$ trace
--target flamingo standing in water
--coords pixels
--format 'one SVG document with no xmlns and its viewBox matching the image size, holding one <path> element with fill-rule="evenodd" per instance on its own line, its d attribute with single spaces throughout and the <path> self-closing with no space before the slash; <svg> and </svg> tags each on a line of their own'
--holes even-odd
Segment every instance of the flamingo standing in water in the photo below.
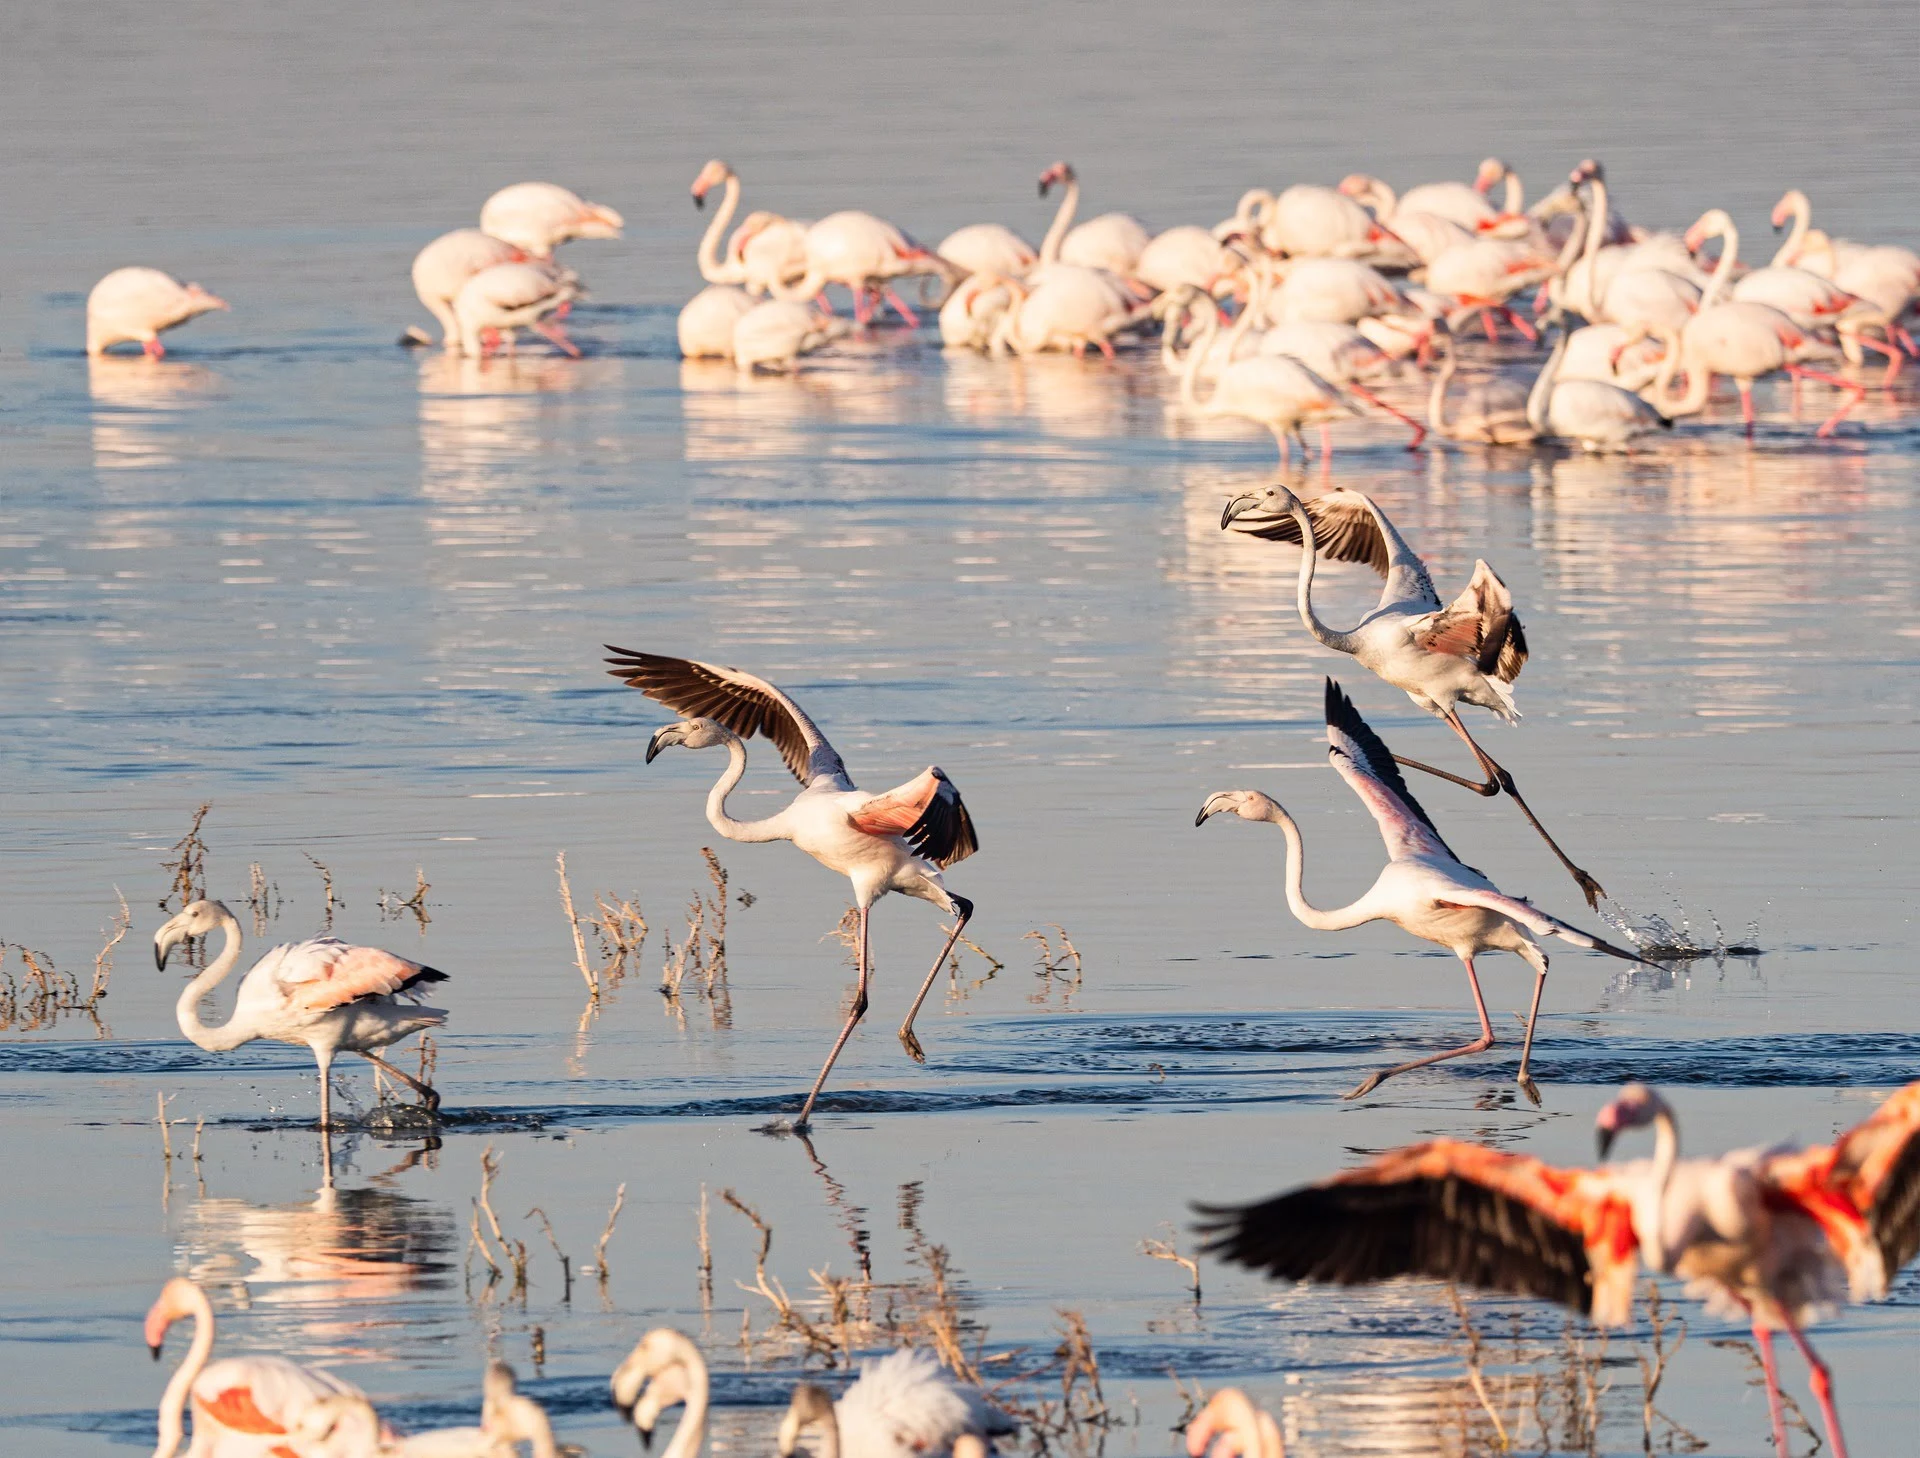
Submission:
<svg viewBox="0 0 1920 1458">
<path fill-rule="evenodd" d="M 278 1356 L 258 1355 L 208 1362 L 215 1341 L 215 1316 L 203 1288 L 182 1276 L 169 1279 L 145 1319 L 145 1338 L 155 1360 L 160 1358 L 168 1329 L 177 1321 L 191 1316 L 195 1330 L 187 1354 L 167 1384 L 158 1408 L 158 1443 L 153 1458 L 176 1458 L 183 1435 L 183 1411 L 191 1400 L 194 1435 L 186 1458 L 261 1458 L 273 1451 L 274 1440 L 294 1432 L 304 1414 L 318 1402 L 335 1397 L 362 1397 L 358 1390 L 327 1373 L 315 1371 Z"/>
<path fill-rule="evenodd" d="M 459 325 L 461 352 L 472 359 L 484 356 L 503 335 L 510 349 L 518 328 L 525 327 L 546 338 L 571 357 L 578 358 L 581 353 L 554 318 L 563 318 L 580 291 L 569 271 L 529 262 L 497 264 L 474 275 L 464 284 L 454 301 L 454 314 Z"/>
<path fill-rule="evenodd" d="M 150 357 L 161 358 L 166 352 L 158 337 L 162 331 L 179 326 L 205 312 L 230 309 L 227 303 L 193 283 L 183 285 L 162 271 L 144 267 L 124 267 L 108 273 L 92 289 L 87 300 L 87 354 L 98 356 L 115 343 L 138 342 Z"/>
<path fill-rule="evenodd" d="M 498 264 L 526 262 L 530 255 L 517 245 L 474 228 L 462 228 L 444 234 L 424 246 L 413 262 L 410 275 L 418 298 L 441 325 L 444 345 L 451 349 L 459 345 L 459 327 L 453 304 L 466 282 L 476 274 Z"/>
<path fill-rule="evenodd" d="M 1152 237 L 1143 224 L 1129 214 L 1110 212 L 1074 225 L 1081 188 L 1073 167 L 1064 161 L 1054 163 L 1041 174 L 1038 183 L 1039 195 L 1044 198 L 1055 183 L 1065 184 L 1065 192 L 1055 217 L 1043 240 L 1039 255 L 1039 265 L 1061 264 L 1097 270 L 1121 279 L 1131 278 Z"/>
<path fill-rule="evenodd" d="M 1013 1424 L 987 1402 L 980 1390 L 957 1380 L 928 1349 L 911 1347 L 863 1362 L 858 1379 L 836 1400 L 823 1388 L 811 1382 L 796 1385 L 776 1440 L 779 1458 L 792 1458 L 804 1432 L 819 1434 L 814 1458 L 911 1458 L 947 1452 L 959 1458 L 968 1450 L 981 1454 L 987 1436 L 1012 1432 Z"/>
<path fill-rule="evenodd" d="M 1802 1335 L 1805 1324 L 1847 1301 L 1882 1300 L 1893 1275 L 1920 1250 L 1920 1083 L 1913 1082 L 1830 1145 L 1739 1150 L 1713 1159 L 1681 1159 L 1675 1117 L 1656 1091 L 1630 1084 L 1595 1119 L 1602 1159 L 1620 1132 L 1652 1124 L 1657 1132 L 1654 1158 L 1594 1169 L 1557 1168 L 1532 1158 L 1447 1139 L 1397 1149 L 1330 1179 L 1243 1207 L 1200 1207 L 1211 1253 L 1277 1277 L 1352 1285 L 1416 1275 L 1557 1302 L 1608 1328 L 1630 1321 L 1638 1265 L 1679 1277 L 1717 1313 L 1749 1320 L 1762 1357 L 1777 1453 L 1788 1455 L 1772 1347 L 1772 1332 L 1784 1329 L 1804 1355 L 1836 1458 L 1846 1454 L 1828 1370 Z"/>
<path fill-rule="evenodd" d="M 1302 426 L 1311 422 L 1320 425 L 1323 459 L 1331 448 L 1327 422 L 1360 414 L 1342 391 L 1293 357 L 1260 355 L 1222 359 L 1215 364 L 1212 390 L 1204 401 L 1198 396 L 1197 383 L 1203 364 L 1213 359 L 1218 326 L 1218 312 L 1208 302 L 1201 308 L 1201 329 L 1189 347 L 1181 375 L 1181 403 L 1201 416 L 1241 418 L 1269 428 L 1276 441 L 1283 465 L 1291 458 L 1291 438 L 1299 438 L 1303 455 L 1307 449 L 1300 435 Z M 1187 306 L 1203 298 L 1199 290 L 1188 288 L 1181 301 Z"/>
<path fill-rule="evenodd" d="M 892 287 L 888 280 L 950 267 L 893 225 L 865 212 L 846 210 L 829 215 L 806 229 L 806 273 L 796 282 L 775 282 L 770 289 L 776 299 L 792 301 L 822 300 L 827 284 L 839 283 L 852 293 L 856 323 L 868 323 L 883 297 L 910 328 L 918 328 L 918 318 Z"/>
<path fill-rule="evenodd" d="M 549 258 L 558 244 L 574 239 L 620 239 L 625 219 L 612 208 L 584 200 L 566 188 L 543 182 L 528 182 L 508 186 L 493 194 L 482 207 L 479 224 L 483 232 L 517 245 L 536 258 Z"/>
<path fill-rule="evenodd" d="M 1527 417 L 1528 390 L 1516 382 L 1500 376 L 1468 388 L 1451 421 L 1445 414 L 1448 393 L 1457 368 L 1457 351 L 1449 334 L 1441 365 L 1432 384 L 1428 405 L 1428 425 L 1436 434 L 1459 441 L 1495 445 L 1521 445 L 1533 442 L 1537 433 Z"/>
<path fill-rule="evenodd" d="M 751 307 L 739 317 L 733 328 L 731 354 L 738 372 L 750 374 L 763 367 L 780 372 L 792 371 L 801 356 L 818 350 L 849 332 L 848 322 L 820 312 L 812 304 L 768 299 Z"/>
<path fill-rule="evenodd" d="M 689 190 L 697 209 L 703 209 L 711 188 L 725 184 L 722 202 L 704 234 L 696 255 L 702 277 L 712 285 L 741 285 L 750 296 L 768 294 L 774 282 L 792 282 L 806 273 L 806 224 L 767 211 L 750 212 L 727 242 L 723 258 L 720 243 L 740 201 L 741 181 L 730 165 L 716 158 L 705 165 Z"/>
<path fill-rule="evenodd" d="M 1561 366 L 1570 345 L 1565 334 L 1557 341 L 1526 399 L 1526 419 L 1539 436 L 1575 441 L 1587 452 L 1628 451 L 1639 437 L 1672 428 L 1671 418 L 1639 395 L 1614 383 L 1586 378 L 1558 379 Z"/>
<path fill-rule="evenodd" d="M 356 1053 L 420 1095 L 430 1110 L 438 1110 L 439 1096 L 429 1085 L 400 1071 L 373 1052 L 446 1021 L 447 1012 L 411 1001 L 416 989 L 448 980 L 447 974 L 378 949 L 352 946 L 329 936 L 278 946 L 264 954 L 241 981 L 232 1016 L 223 1025 L 209 1026 L 200 1019 L 199 1003 L 235 969 L 243 938 L 237 920 L 221 902 L 204 900 L 193 902 L 159 928 L 154 938 L 156 966 L 164 970 L 174 945 L 223 929 L 226 936 L 221 954 L 185 987 L 176 1004 L 176 1018 L 182 1033 L 203 1050 L 222 1053 L 261 1039 L 310 1047 L 318 1063 L 321 1130 L 331 1128 L 329 1073 L 332 1060 L 342 1051 Z"/>
<path fill-rule="evenodd" d="M 941 967 L 973 912 L 973 902 L 947 891 L 939 874 L 979 848 L 973 824 L 956 787 L 937 766 L 879 796 L 857 790 L 837 753 L 794 699 L 767 681 L 731 668 L 608 646 L 611 675 L 687 717 L 654 733 L 645 756 L 649 764 L 666 746 L 725 747 L 730 762 L 706 800 L 708 821 L 724 838 L 740 842 L 789 841 L 823 865 L 851 879 L 857 913 L 857 987 L 851 1011 L 792 1128 L 806 1131 L 815 1102 L 840 1052 L 867 1010 L 870 967 L 868 928 L 870 906 L 890 891 L 930 902 L 957 918 L 898 1031 L 901 1043 L 917 1062 L 925 1058 L 912 1024 Z M 804 790 L 784 811 L 760 821 L 738 821 L 727 813 L 725 801 L 746 771 L 745 739 L 757 733 L 772 740 Z"/>
<path fill-rule="evenodd" d="M 1376 503 L 1362 493 L 1346 489 L 1327 492 L 1305 504 L 1284 486 L 1233 497 L 1223 512 L 1222 528 L 1303 546 L 1296 599 L 1302 623 L 1321 645 L 1349 655 L 1389 684 L 1406 692 L 1417 706 L 1445 720 L 1472 751 L 1486 779 L 1480 783 L 1405 757 L 1397 761 L 1488 796 L 1506 791 L 1572 876 L 1592 908 L 1605 893 L 1599 883 L 1564 854 L 1522 799 L 1510 774 L 1480 748 L 1458 718 L 1459 703 L 1485 707 L 1511 723 L 1518 720 L 1511 687 L 1528 658 L 1526 640 L 1507 588 L 1485 563 L 1478 560 L 1468 586 L 1452 605 L 1443 607 L 1425 566 Z M 1349 632 L 1334 631 L 1316 617 L 1310 596 L 1317 554 L 1324 552 L 1331 560 L 1364 562 L 1385 578 L 1376 608 Z"/>
<path fill-rule="evenodd" d="M 1331 678 L 1326 681 L 1325 709 L 1330 762 L 1371 811 L 1387 848 L 1389 863 L 1366 894 L 1346 907 L 1323 909 L 1309 904 L 1303 892 L 1304 846 L 1298 826 L 1284 808 L 1258 790 L 1226 791 L 1208 796 L 1196 818 L 1196 827 L 1214 815 L 1230 811 L 1245 820 L 1278 824 L 1287 840 L 1286 898 L 1291 911 L 1302 924 L 1316 930 L 1344 930 L 1378 920 L 1390 921 L 1416 937 L 1444 947 L 1462 959 L 1480 1021 L 1480 1036 L 1467 1044 L 1374 1071 L 1345 1097 L 1361 1098 L 1389 1077 L 1438 1062 L 1485 1051 L 1495 1040 L 1478 982 L 1474 958 L 1494 949 L 1514 953 L 1534 967 L 1536 979 L 1516 1081 L 1536 1105 L 1540 1096 L 1528 1068 L 1549 963 L 1536 938 L 1549 935 L 1635 963 L 1643 959 L 1500 892 L 1486 876 L 1460 862 L 1407 788 L 1394 757 Z"/>
</svg>

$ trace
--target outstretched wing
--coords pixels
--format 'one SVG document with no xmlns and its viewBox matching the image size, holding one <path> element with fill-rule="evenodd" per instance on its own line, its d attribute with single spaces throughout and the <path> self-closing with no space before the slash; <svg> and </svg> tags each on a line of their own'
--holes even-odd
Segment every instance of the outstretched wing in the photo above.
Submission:
<svg viewBox="0 0 1920 1458">
<path fill-rule="evenodd" d="M 1392 860 L 1422 855 L 1439 856 L 1458 861 L 1422 807 L 1412 795 L 1392 755 L 1332 678 L 1326 679 L 1325 708 L 1330 762 L 1372 812 Z"/>
<path fill-rule="evenodd" d="M 1481 673 L 1511 684 L 1526 662 L 1527 652 L 1523 629 L 1513 612 L 1511 594 L 1484 561 L 1477 561 L 1468 586 L 1454 602 L 1412 627 L 1416 645 L 1429 652 L 1459 657 L 1474 663 Z"/>
<path fill-rule="evenodd" d="M 1835 1160 L 1827 1183 L 1845 1192 L 1854 1207 L 1865 1215 L 1868 1227 L 1881 1253 L 1887 1280 L 1920 1252 L 1920 1082 L 1911 1083 L 1893 1095 L 1864 1122 L 1842 1135 L 1835 1145 Z"/>
<path fill-rule="evenodd" d="M 1440 904 L 1476 907 L 1504 915 L 1538 935 L 1557 937 L 1574 945 L 1659 970 L 1666 970 L 1631 950 L 1615 945 L 1548 914 L 1524 900 L 1504 894 L 1490 887 L 1480 888 L 1460 886 L 1448 891 Z"/>
<path fill-rule="evenodd" d="M 979 848 L 972 821 L 956 787 L 939 767 L 930 767 L 912 781 L 870 799 L 849 816 L 856 828 L 874 835 L 901 835 L 921 855 L 943 868 L 963 860 Z"/>
<path fill-rule="evenodd" d="M 1313 530 L 1316 554 L 1328 560 L 1363 563 L 1387 580 L 1382 600 L 1418 604 L 1436 611 L 1442 606 L 1424 564 L 1370 498 L 1354 489 L 1339 488 L 1300 502 Z M 1291 493 L 1269 491 L 1258 501 L 1243 506 L 1244 498 L 1236 498 L 1223 525 L 1265 539 L 1301 544 L 1300 526 L 1287 503 Z"/>
<path fill-rule="evenodd" d="M 260 966 L 288 1003 L 307 1012 L 322 1013 L 368 997 L 389 996 L 448 979 L 445 973 L 376 948 L 352 946 L 334 938 L 326 937 L 277 947 L 263 957 Z"/>
<path fill-rule="evenodd" d="M 1277 1277 L 1352 1285 L 1417 1275 L 1553 1301 L 1585 1314 L 1594 1310 L 1597 1286 L 1607 1286 L 1600 1314 L 1611 1317 L 1623 1281 L 1629 1302 L 1637 1247 L 1629 1206 L 1604 1178 L 1467 1143 L 1442 1140 L 1393 1151 L 1363 1167 L 1246 1207 L 1196 1207 L 1206 1252 Z"/>
<path fill-rule="evenodd" d="M 845 764 L 804 711 L 782 690 L 758 677 L 733 668 L 607 646 L 611 675 L 684 716 L 712 718 L 745 739 L 759 733 L 774 743 L 789 769 L 804 786 L 823 778 L 846 781 Z"/>
</svg>

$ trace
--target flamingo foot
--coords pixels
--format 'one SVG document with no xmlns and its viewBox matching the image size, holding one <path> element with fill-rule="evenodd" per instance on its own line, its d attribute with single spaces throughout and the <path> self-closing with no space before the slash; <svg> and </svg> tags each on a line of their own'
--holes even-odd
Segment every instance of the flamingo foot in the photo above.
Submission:
<svg viewBox="0 0 1920 1458">
<path fill-rule="evenodd" d="M 144 353 L 149 357 L 155 359 L 163 358 L 165 351 L 164 347 L 157 337 L 146 341 L 142 345 Z"/>
<path fill-rule="evenodd" d="M 887 302 L 891 305 L 902 320 L 910 328 L 919 328 L 919 320 L 916 314 L 912 311 L 891 286 L 885 286 L 882 292 Z"/>
<path fill-rule="evenodd" d="M 549 321 L 538 321 L 530 327 L 554 344 L 570 357 L 577 359 L 581 357 L 581 350 L 573 343 L 560 326 Z"/>
<path fill-rule="evenodd" d="M 1501 315 L 1525 338 L 1531 343 L 1538 343 L 1539 337 L 1537 330 L 1519 316 L 1510 307 L 1503 307 L 1500 311 Z"/>
</svg>

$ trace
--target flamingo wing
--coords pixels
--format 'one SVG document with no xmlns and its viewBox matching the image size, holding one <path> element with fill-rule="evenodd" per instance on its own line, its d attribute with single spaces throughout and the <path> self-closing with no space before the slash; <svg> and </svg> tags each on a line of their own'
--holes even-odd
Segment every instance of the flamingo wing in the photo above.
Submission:
<svg viewBox="0 0 1920 1458">
<path fill-rule="evenodd" d="M 1611 1179 L 1591 1172 L 1556 1168 L 1534 1159 L 1448 1139 L 1395 1150 L 1362 1167 L 1245 1207 L 1196 1206 L 1206 1252 L 1275 1277 L 1350 1285 L 1418 1275 L 1556 1302 L 1582 1313 L 1610 1311 L 1623 1283 L 1628 1300 L 1638 1255 L 1630 1204 Z"/>
<path fill-rule="evenodd" d="M 1513 612 L 1511 593 L 1484 561 L 1477 561 L 1468 586 L 1453 603 L 1422 621 L 1410 625 L 1416 645 L 1429 652 L 1468 659 L 1484 674 L 1511 684 L 1526 662 L 1527 650 L 1523 629 Z"/>
<path fill-rule="evenodd" d="M 1331 561 L 1363 563 L 1384 577 L 1390 566 L 1389 547 L 1361 493 L 1342 488 L 1301 502 L 1312 525 L 1317 555 Z M 1301 545 L 1301 527 L 1289 510 L 1278 504 L 1283 498 L 1269 496 L 1266 501 L 1233 514 L 1222 525 L 1258 538 Z"/>
<path fill-rule="evenodd" d="M 782 690 L 758 677 L 733 668 L 608 646 L 611 675 L 683 715 L 712 718 L 745 739 L 759 733 L 774 742 L 791 773 L 805 786 L 822 779 L 840 783 L 839 788 L 853 789 L 841 758 L 798 704 Z"/>
<path fill-rule="evenodd" d="M 1397 860 L 1417 856 L 1435 856 L 1458 861 L 1422 807 L 1412 795 L 1390 751 L 1369 726 L 1334 680 L 1326 679 L 1325 707 L 1330 763 L 1372 812 L 1391 858 Z"/>
<path fill-rule="evenodd" d="M 269 976 L 287 1002 L 304 1011 L 318 1014 L 367 998 L 387 996 L 409 991 L 421 985 L 448 980 L 447 974 L 376 948 L 352 946 L 331 937 L 277 947 L 262 958 L 261 967 L 270 967 Z"/>
<path fill-rule="evenodd" d="M 1865 1215 L 1867 1226 L 1880 1251 L 1887 1280 L 1920 1252 L 1920 1084 L 1919 1080 L 1898 1091 L 1861 1124 L 1843 1134 L 1834 1147 L 1835 1159 L 1826 1183 L 1846 1194 L 1854 1208 Z"/>
<path fill-rule="evenodd" d="M 1650 962 L 1636 953 L 1596 937 L 1542 911 L 1525 900 L 1507 895 L 1489 886 L 1475 887 L 1456 883 L 1440 900 L 1438 904 L 1481 908 L 1501 914 L 1538 935 L 1551 935 L 1583 948 L 1660 970 L 1657 963 Z"/>
<path fill-rule="evenodd" d="M 921 854 L 943 869 L 964 859 L 979 848 L 972 821 L 956 787 L 939 767 L 931 767 L 904 785 L 875 796 L 849 815 L 855 828 L 877 836 L 900 835 Z"/>
<path fill-rule="evenodd" d="M 232 1433 L 268 1437 L 292 1433 L 304 1411 L 319 1400 L 336 1395 L 362 1396 L 358 1389 L 326 1372 L 309 1369 L 274 1355 L 224 1359 L 207 1367 L 195 1381 L 192 1392 L 196 1423 L 204 1416 L 211 1424 Z"/>
</svg>

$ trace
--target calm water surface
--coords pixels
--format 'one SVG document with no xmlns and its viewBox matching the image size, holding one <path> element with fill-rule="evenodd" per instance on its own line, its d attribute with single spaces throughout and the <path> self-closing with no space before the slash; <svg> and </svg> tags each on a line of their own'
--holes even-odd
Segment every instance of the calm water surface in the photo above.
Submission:
<svg viewBox="0 0 1920 1458">
<path fill-rule="evenodd" d="M 1040 1366 L 1065 1309 L 1083 1312 L 1100 1357 L 1115 1453 L 1170 1454 L 1183 1384 L 1245 1383 L 1304 1453 L 1447 1453 L 1488 1439 L 1444 1290 L 1281 1291 L 1210 1265 L 1197 1311 L 1178 1268 L 1140 1254 L 1198 1199 L 1251 1197 L 1409 1139 L 1448 1134 L 1583 1162 L 1592 1112 L 1627 1077 L 1669 1085 L 1695 1148 L 1834 1132 L 1920 1070 L 1911 922 L 1919 536 L 1913 372 L 1826 443 L 1772 390 L 1750 447 L 1730 401 L 1635 460 L 1397 449 L 1395 432 L 1343 429 L 1330 480 L 1375 492 L 1452 591 L 1485 556 L 1512 586 L 1532 638 L 1519 727 L 1486 739 L 1628 920 L 1653 916 L 1765 949 L 1656 978 L 1569 950 L 1555 957 L 1537 1059 L 1544 1109 L 1513 1098 L 1514 1043 L 1342 1104 L 1359 1068 L 1464 1037 L 1472 1015 L 1456 964 L 1386 928 L 1311 935 L 1284 911 L 1281 838 L 1263 826 L 1190 824 L 1209 790 L 1261 786 L 1303 823 L 1310 894 L 1336 904 L 1365 889 L 1381 860 L 1373 825 L 1323 763 L 1319 682 L 1333 671 L 1403 753 L 1452 755 L 1442 729 L 1304 638 L 1291 606 L 1294 554 L 1217 531 L 1222 501 L 1272 477 L 1270 442 L 1185 417 L 1152 359 L 984 361 L 885 331 L 790 379 L 743 380 L 674 359 L 673 312 L 696 285 L 686 183 L 716 153 L 742 170 L 749 208 L 871 207 L 930 239 L 983 217 L 1043 231 L 1031 177 L 1062 154 L 1078 164 L 1091 208 L 1128 207 L 1158 226 L 1224 216 L 1242 187 L 1373 170 L 1404 186 L 1502 152 L 1539 189 L 1585 154 L 1603 156 L 1633 217 L 1671 226 L 1725 204 L 1764 253 L 1772 199 L 1799 184 L 1836 234 L 1914 241 L 1916 130 L 1834 94 L 1794 7 L 1539 9 L 1124 7 L 1086 14 L 594 7 L 355 7 L 315 15 L 127 6 L 34 12 L 5 48 L 9 207 L 0 216 L 1 936 L 86 977 L 122 890 L 134 917 L 99 1018 L 19 1019 L 0 1038 L 9 1177 L 0 1191 L 0 1448 L 66 1458 L 150 1447 L 159 1388 L 137 1322 L 165 1275 L 187 1271 L 215 1292 L 226 1351 L 274 1350 L 335 1368 L 411 1423 L 468 1421 L 488 1354 L 512 1360 L 573 1441 L 624 1451 L 602 1379 L 644 1327 L 666 1319 L 703 1334 L 717 1365 L 720 1442 L 763 1451 L 798 1349 L 738 1343 L 757 1244 L 727 1188 L 774 1227 L 769 1273 L 798 1294 L 814 1271 L 922 1291 L 935 1246 L 984 1350 Z M 836 1071 L 811 1148 L 755 1132 L 795 1108 L 842 1015 L 844 886 L 789 850 L 728 846 L 727 995 L 664 1005 L 654 985 L 701 889 L 711 755 L 641 757 L 664 712 L 600 674 L 603 641 L 740 663 L 795 689 L 871 788 L 941 763 L 966 790 L 985 848 L 950 879 L 980 906 L 972 952 L 923 1013 L 924 1068 L 890 1034 L 938 936 L 927 907 L 888 901 L 876 915 L 877 1007 Z M 323 1191 L 311 1064 L 300 1049 L 203 1056 L 173 1026 L 179 979 L 147 963 L 168 850 L 203 801 L 209 890 L 239 907 L 254 863 L 275 893 L 254 945 L 317 931 L 333 875 L 333 929 L 448 969 L 439 1139 L 345 1136 Z M 594 292 L 575 320 L 588 357 L 465 363 L 398 351 L 410 255 L 502 183 L 550 176 L 626 212 L 627 240 L 569 250 Z M 1858 1454 L 1904 1451 L 1920 1337 L 1920 1280 L 1908 1272 L 1890 1300 L 1823 1329 Z M 1605 1451 L 1640 1452 L 1638 1332 L 1569 1359 L 1558 1314 L 1474 1301 L 1507 1393 L 1599 1376 Z M 200 280 L 235 306 L 174 336 L 167 361 L 83 358 L 79 310 L 95 277 L 134 260 Z M 1767 1451 L 1765 1408 L 1735 1333 L 1693 1311 L 1658 1406 L 1723 1454 Z M 1419 786 L 1450 838 L 1507 888 L 1595 925 L 1511 807 Z M 633 895 L 653 926 L 636 968 L 587 1009 L 553 874 L 564 849 L 576 897 Z M 1819 43 L 1862 97 L 1907 95 L 1912 15 L 1891 4 L 1823 11 Z M 531 1254 L 524 1300 L 469 1251 L 486 1146 L 496 1213 Z M 758 743 L 735 810 L 767 814 L 792 787 Z M 1526 970 L 1493 958 L 1484 978 L 1503 1030 L 1517 1035 Z M 1372 603 L 1373 579 L 1339 567 L 1320 576 L 1330 621 Z M 1065 930 L 1083 974 L 1043 975 L 1029 932 Z M 604 1285 L 581 1271 L 625 1182 Z M 705 1189 L 714 1285 L 703 1307 L 696 1230 Z M 421 872 L 430 922 L 384 914 Z M 534 1205 L 575 1267 L 568 1292 Z"/>
</svg>

